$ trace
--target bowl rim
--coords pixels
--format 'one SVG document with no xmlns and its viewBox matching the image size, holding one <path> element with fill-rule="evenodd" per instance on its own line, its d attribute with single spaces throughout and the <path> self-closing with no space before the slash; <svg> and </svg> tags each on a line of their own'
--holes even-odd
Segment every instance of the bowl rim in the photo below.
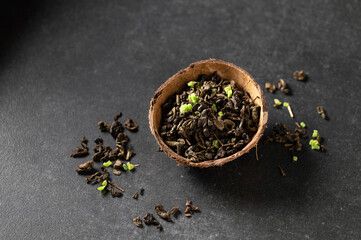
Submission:
<svg viewBox="0 0 361 240">
<path fill-rule="evenodd" d="M 212 59 L 203 60 L 192 63 L 186 68 L 180 70 L 166 81 L 158 88 L 150 102 L 149 117 L 149 126 L 152 134 L 162 149 L 171 159 L 176 160 L 180 164 L 190 166 L 192 167 L 205 168 L 216 166 L 221 166 L 225 164 L 238 158 L 249 151 L 258 144 L 258 142 L 262 136 L 267 125 L 268 117 L 268 112 L 265 98 L 262 90 L 259 85 L 254 79 L 248 72 L 232 63 L 226 62 L 222 60 L 217 60 L 210 58 Z M 201 64 L 206 64 L 209 63 L 215 63 L 225 65 L 229 67 L 233 68 L 241 72 L 249 77 L 249 81 L 252 81 L 258 92 L 260 96 L 261 105 L 261 111 L 262 117 L 260 117 L 260 121 L 256 134 L 253 136 L 251 141 L 239 151 L 229 156 L 222 158 L 214 160 L 209 160 L 196 163 L 192 162 L 188 159 L 178 154 L 171 149 L 163 140 L 158 131 L 154 126 L 154 120 L 153 116 L 154 110 L 154 105 L 156 104 L 157 100 L 162 93 L 164 89 L 168 84 L 176 79 L 181 75 L 191 69 L 195 66 Z"/>
</svg>

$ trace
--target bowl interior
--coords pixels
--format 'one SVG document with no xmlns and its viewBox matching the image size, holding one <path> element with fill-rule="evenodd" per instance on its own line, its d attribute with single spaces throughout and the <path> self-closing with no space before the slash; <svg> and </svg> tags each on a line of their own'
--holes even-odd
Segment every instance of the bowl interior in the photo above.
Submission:
<svg viewBox="0 0 361 240">
<path fill-rule="evenodd" d="M 149 114 L 150 127 L 153 134 L 162 148 L 168 155 L 170 157 L 182 164 L 199 167 L 219 166 L 235 159 L 247 152 L 254 146 L 255 146 L 262 135 L 267 123 L 268 114 L 265 99 L 262 90 L 252 77 L 244 70 L 230 63 L 212 59 L 197 62 L 192 64 L 187 68 L 180 71 L 166 81 L 157 91 L 151 102 L 151 106 Z M 234 80 L 236 84 L 239 88 L 243 89 L 249 93 L 252 99 L 255 99 L 255 104 L 260 106 L 260 120 L 257 132 L 250 142 L 240 151 L 230 156 L 224 158 L 196 163 L 191 162 L 187 159 L 177 154 L 164 143 L 158 132 L 161 123 L 162 111 L 162 106 L 167 100 L 170 97 L 177 93 L 181 92 L 189 81 L 196 80 L 200 74 L 206 74 L 208 75 L 214 73 L 216 70 L 218 75 L 225 79 Z"/>
</svg>

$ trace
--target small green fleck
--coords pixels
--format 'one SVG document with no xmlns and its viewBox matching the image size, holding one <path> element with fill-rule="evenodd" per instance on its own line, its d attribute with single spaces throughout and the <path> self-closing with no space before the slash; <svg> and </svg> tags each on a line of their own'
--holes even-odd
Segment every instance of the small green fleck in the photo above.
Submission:
<svg viewBox="0 0 361 240">
<path fill-rule="evenodd" d="M 196 104 L 199 100 L 198 96 L 194 93 L 193 93 L 187 97 L 189 98 L 189 99 L 192 104 Z"/>
<path fill-rule="evenodd" d="M 212 92 L 217 93 L 217 89 L 215 87 L 214 89 L 213 87 Z"/>
<path fill-rule="evenodd" d="M 103 165 L 104 167 L 108 167 L 112 165 L 112 162 L 110 161 L 106 161 L 108 162 L 104 162 Z"/>
<path fill-rule="evenodd" d="M 224 88 L 224 89 L 226 93 L 228 98 L 232 97 L 233 92 L 231 86 L 228 86 Z"/>
<path fill-rule="evenodd" d="M 219 148 L 219 144 L 218 140 L 213 140 L 212 143 L 212 145 L 216 147 L 217 148 Z"/>
<path fill-rule="evenodd" d="M 201 88 L 202 86 L 200 82 L 198 82 L 198 88 Z"/>
<path fill-rule="evenodd" d="M 312 145 L 315 140 L 311 139 L 309 142 L 309 145 Z"/>
<path fill-rule="evenodd" d="M 107 186 L 107 182 L 108 184 L 107 180 L 105 180 L 100 184 L 103 186 Z"/>
<path fill-rule="evenodd" d="M 318 134 L 318 130 L 313 130 L 312 138 L 313 136 L 313 138 L 317 138 Z"/>
<path fill-rule="evenodd" d="M 310 143 L 309 144 L 311 145 L 311 149 L 314 149 L 319 150 L 320 149 L 319 142 L 316 140 L 312 140 L 314 139 L 310 140 Z"/>
<path fill-rule="evenodd" d="M 123 164 L 123 168 L 126 172 L 128 169 L 128 168 L 126 164 Z"/>
<path fill-rule="evenodd" d="M 190 87 L 192 87 L 198 82 L 194 81 L 190 81 L 190 83 L 189 81 L 187 85 Z"/>
<path fill-rule="evenodd" d="M 274 103 L 279 106 L 283 104 L 282 103 L 279 99 L 274 99 Z"/>
<path fill-rule="evenodd" d="M 223 112 L 221 111 L 219 113 L 218 111 L 218 115 L 221 117 L 224 116 Z"/>
<path fill-rule="evenodd" d="M 293 160 L 295 163 L 298 159 L 298 157 L 297 156 L 293 156 Z"/>
<path fill-rule="evenodd" d="M 97 188 L 99 191 L 100 191 L 104 190 L 106 186 L 101 186 Z"/>
<path fill-rule="evenodd" d="M 301 127 L 305 128 L 306 126 L 307 125 L 303 122 L 300 123 Z"/>
<path fill-rule="evenodd" d="M 288 107 L 289 105 L 289 103 L 288 102 L 284 102 L 283 105 L 284 107 Z"/>
<path fill-rule="evenodd" d="M 134 165 L 129 163 L 128 161 L 127 166 L 129 171 L 130 169 L 130 171 L 134 169 Z"/>
<path fill-rule="evenodd" d="M 185 113 L 187 111 L 191 111 L 192 109 L 192 105 L 190 104 L 184 104 L 180 106 L 180 111 L 181 113 Z"/>
<path fill-rule="evenodd" d="M 213 102 L 212 107 L 213 105 L 213 109 L 216 113 L 217 112 L 217 108 L 215 104 Z"/>
<path fill-rule="evenodd" d="M 199 111 L 195 111 L 195 114 L 200 114 L 200 112 Z"/>
</svg>

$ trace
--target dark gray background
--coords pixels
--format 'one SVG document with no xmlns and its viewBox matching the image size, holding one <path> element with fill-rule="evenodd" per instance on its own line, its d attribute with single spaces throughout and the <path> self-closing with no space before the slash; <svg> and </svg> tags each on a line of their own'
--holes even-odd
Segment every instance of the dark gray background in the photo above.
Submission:
<svg viewBox="0 0 361 240">
<path fill-rule="evenodd" d="M 0 194 L 0 239 L 142 239 L 359 239 L 361 234 L 360 226 L 361 198 L 360 110 L 361 30 L 361 3 L 356 1 L 141 1 L 15 1 L 1 7 L 0 108 L 1 147 Z M 255 151 L 223 167 L 202 170 L 179 166 L 164 154 L 156 151 L 158 147 L 149 130 L 147 117 L 150 99 L 158 87 L 169 77 L 192 62 L 209 58 L 215 58 L 231 62 L 247 70 L 263 88 L 265 81 L 275 82 L 282 76 L 290 86 L 294 95 L 265 93 L 269 109 L 268 136 L 275 121 L 281 121 L 295 127 L 286 110 L 276 110 L 271 107 L 274 98 L 290 102 L 298 122 L 303 121 L 312 129 L 318 129 L 325 138 L 326 152 L 311 151 L 306 143 L 297 163 L 291 163 L 291 154 L 278 144 L 259 145 L 259 161 L 255 156 Z M 113 140 L 98 131 L 97 122 L 101 120 L 110 121 L 119 110 L 124 113 L 123 122 L 129 117 L 133 118 L 141 125 L 138 133 L 130 134 L 131 143 L 137 154 L 132 162 L 141 164 L 136 172 L 113 177 L 113 181 L 127 191 L 121 199 L 101 195 L 95 186 L 87 185 L 75 171 L 76 166 L 87 159 L 73 159 L 68 157 L 83 135 L 92 141 L 99 136 L 104 136 L 106 143 L 113 145 Z M 168 209 L 175 205 L 182 206 L 189 199 L 203 211 L 188 219 L 182 214 L 173 224 L 162 221 L 165 230 L 161 233 L 154 227 L 136 228 L 131 219 L 152 210 L 160 202 Z M 309 75 L 308 82 L 298 82 L 291 77 L 294 70 L 304 69 Z M 323 105 L 331 121 L 324 121 L 316 112 L 316 105 Z M 142 186 L 146 194 L 137 201 L 130 196 Z M 281 177 L 277 164 L 282 164 L 287 176 Z"/>
</svg>

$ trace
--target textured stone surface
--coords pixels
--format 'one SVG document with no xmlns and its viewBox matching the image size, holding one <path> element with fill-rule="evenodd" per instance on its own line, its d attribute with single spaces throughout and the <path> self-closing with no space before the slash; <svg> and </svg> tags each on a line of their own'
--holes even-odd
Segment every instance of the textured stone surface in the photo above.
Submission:
<svg viewBox="0 0 361 240">
<path fill-rule="evenodd" d="M 2 9 L 0 44 L 0 152 L 1 156 L 0 185 L 0 239 L 7 239 L 142 239 L 356 239 L 360 237 L 361 192 L 360 115 L 359 95 L 361 72 L 360 20 L 361 4 L 357 1 L 115 1 L 81 1 L 18 2 Z M 208 58 L 216 58 L 231 62 L 245 69 L 263 86 L 266 81 L 276 82 L 281 76 L 291 86 L 293 96 L 265 93 L 269 108 L 269 127 L 278 121 L 294 126 L 286 110 L 276 110 L 271 107 L 274 98 L 290 102 L 297 121 L 304 121 L 310 130 L 317 129 L 326 137 L 326 153 L 319 153 L 307 149 L 300 154 L 298 163 L 292 163 L 290 154 L 278 145 L 259 145 L 259 162 L 255 158 L 255 151 L 223 167 L 203 170 L 183 167 L 156 150 L 158 146 L 149 131 L 147 117 L 150 99 L 160 84 L 177 71 L 192 62 Z M 126 173 L 112 179 L 127 191 L 121 199 L 101 195 L 94 186 L 87 185 L 74 169 L 83 159 L 71 159 L 69 155 L 83 135 L 91 140 L 104 135 L 99 132 L 96 123 L 101 120 L 110 120 L 117 111 L 124 112 L 123 123 L 129 117 L 133 118 L 141 125 L 138 133 L 130 133 L 131 143 L 137 153 L 134 162 L 141 165 L 135 173 Z M 191 200 L 203 211 L 189 219 L 181 214 L 174 224 L 160 220 L 165 230 L 160 233 L 154 226 L 137 229 L 131 220 L 138 215 L 142 216 L 160 202 L 168 209 L 175 205 L 184 207 L 186 200 Z M 292 78 L 293 71 L 303 69 L 310 75 L 307 82 L 298 82 Z M 315 112 L 317 103 L 324 107 L 331 120 L 326 122 Z M 136 201 L 130 196 L 144 186 L 145 194 Z M 281 177 L 277 164 L 284 166 L 287 176 Z M 111 137 L 106 135 L 105 142 L 113 144 Z M 14 11 L 16 4 L 23 10 Z"/>
</svg>

